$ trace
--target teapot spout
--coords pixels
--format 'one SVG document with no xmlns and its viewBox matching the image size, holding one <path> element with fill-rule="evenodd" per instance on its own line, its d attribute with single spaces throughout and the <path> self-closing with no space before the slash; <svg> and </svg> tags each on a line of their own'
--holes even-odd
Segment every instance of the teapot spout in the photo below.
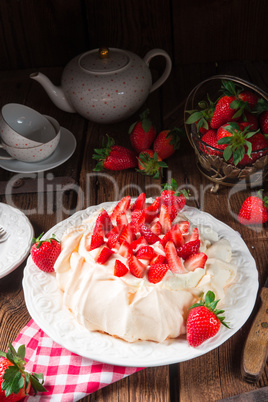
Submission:
<svg viewBox="0 0 268 402">
<path fill-rule="evenodd" d="M 43 74 L 39 72 L 35 72 L 35 73 L 30 74 L 30 78 L 35 80 L 41 84 L 54 104 L 60 109 L 66 112 L 75 113 L 76 113 L 76 111 L 69 102 L 66 98 L 63 91 L 61 87 L 57 86 L 56 86 Z"/>
</svg>

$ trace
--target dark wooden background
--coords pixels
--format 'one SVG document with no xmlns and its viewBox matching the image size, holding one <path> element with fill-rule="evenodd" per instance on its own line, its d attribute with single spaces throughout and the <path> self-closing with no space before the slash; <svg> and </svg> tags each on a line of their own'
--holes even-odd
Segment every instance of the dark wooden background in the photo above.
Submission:
<svg viewBox="0 0 268 402">
<path fill-rule="evenodd" d="M 239 62 L 239 66 L 249 62 L 260 63 L 267 62 L 268 54 L 268 26 L 267 22 L 268 8 L 268 0 L 117 0 L 0 0 L 0 70 L 6 70 L 48 67 L 63 67 L 71 58 L 80 53 L 103 45 L 131 50 L 143 57 L 148 50 L 158 47 L 164 49 L 170 54 L 176 74 L 176 86 L 174 90 L 178 91 L 178 100 L 183 99 L 190 89 L 202 79 L 219 72 L 236 73 L 235 68 L 229 69 L 228 61 Z M 161 69 L 161 60 L 155 62 L 155 67 Z"/>
</svg>

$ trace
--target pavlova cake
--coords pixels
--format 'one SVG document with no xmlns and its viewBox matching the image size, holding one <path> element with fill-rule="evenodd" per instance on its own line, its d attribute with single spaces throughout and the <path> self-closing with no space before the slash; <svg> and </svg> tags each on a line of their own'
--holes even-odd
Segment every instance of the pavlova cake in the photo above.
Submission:
<svg viewBox="0 0 268 402">
<path fill-rule="evenodd" d="M 192 225 L 182 213 L 186 200 L 184 196 L 176 196 L 174 191 L 164 190 L 159 198 L 148 200 L 143 192 L 133 203 L 130 196 L 124 196 L 112 210 L 101 209 L 82 222 L 80 226 L 67 229 L 61 240 L 61 251 L 54 266 L 58 285 L 63 294 L 63 303 L 72 313 L 79 323 L 91 331 L 98 331 L 131 342 L 142 340 L 161 342 L 171 338 L 176 338 L 186 333 L 186 322 L 190 306 L 199 300 L 203 293 L 211 291 L 223 301 L 228 287 L 235 279 L 237 268 L 232 262 L 232 250 L 229 241 L 219 237 L 215 231 Z"/>
</svg>

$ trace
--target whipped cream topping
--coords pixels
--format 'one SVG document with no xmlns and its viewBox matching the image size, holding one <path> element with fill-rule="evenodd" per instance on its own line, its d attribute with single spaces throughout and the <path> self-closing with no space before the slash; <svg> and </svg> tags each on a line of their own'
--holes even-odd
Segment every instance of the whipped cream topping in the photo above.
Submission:
<svg viewBox="0 0 268 402">
<path fill-rule="evenodd" d="M 237 268 L 232 262 L 232 251 L 230 243 L 225 239 L 219 239 L 218 234 L 210 228 L 199 227 L 199 231 L 201 243 L 200 251 L 206 253 L 208 257 L 205 268 L 198 268 L 193 271 L 181 274 L 174 274 L 169 270 L 161 281 L 155 284 L 149 282 L 146 275 L 142 278 L 135 277 L 130 272 L 121 277 L 114 276 L 114 265 L 117 258 L 127 265 L 126 259 L 115 252 L 105 264 L 96 264 L 95 259 L 99 249 L 87 251 L 87 245 L 90 241 L 92 231 L 96 218 L 101 210 L 83 222 L 81 226 L 67 230 L 61 242 L 61 253 L 55 264 L 55 268 L 58 286 L 63 291 L 63 303 L 73 314 L 78 322 L 90 330 L 103 332 L 130 342 L 141 340 L 147 340 L 162 342 L 169 338 L 176 338 L 186 332 L 186 321 L 189 307 L 196 302 L 202 293 L 208 290 L 214 291 L 216 298 L 220 298 L 222 303 L 227 288 L 235 279 Z M 159 253 L 163 252 L 158 242 L 151 246 Z M 184 216 L 178 216 L 174 223 L 180 220 L 186 220 Z M 149 262 L 140 260 L 146 264 Z"/>
</svg>

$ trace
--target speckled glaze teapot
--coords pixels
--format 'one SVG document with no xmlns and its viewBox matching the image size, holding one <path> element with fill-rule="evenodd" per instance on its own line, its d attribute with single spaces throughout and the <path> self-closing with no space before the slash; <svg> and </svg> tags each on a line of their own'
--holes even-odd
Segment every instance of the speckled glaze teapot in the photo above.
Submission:
<svg viewBox="0 0 268 402">
<path fill-rule="evenodd" d="M 83 116 L 89 120 L 99 123 L 114 123 L 125 119 L 136 112 L 143 104 L 150 93 L 154 91 L 164 83 L 168 77 L 171 71 L 172 63 L 170 57 L 164 50 L 158 49 L 154 49 L 148 52 L 143 59 L 131 52 L 115 48 L 104 48 L 100 49 L 95 49 L 77 56 L 68 63 L 63 72 L 60 87 L 55 86 L 43 73 L 33 73 L 29 76 L 40 83 L 56 106 L 67 112 L 76 112 Z M 165 69 L 161 77 L 157 81 L 152 84 L 152 78 L 149 66 L 150 60 L 156 56 L 163 56 L 166 61 Z"/>
</svg>

